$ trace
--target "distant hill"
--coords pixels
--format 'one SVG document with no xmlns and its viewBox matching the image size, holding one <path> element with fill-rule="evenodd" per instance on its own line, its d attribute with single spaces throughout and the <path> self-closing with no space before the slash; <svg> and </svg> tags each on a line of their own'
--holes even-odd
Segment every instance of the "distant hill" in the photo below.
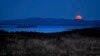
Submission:
<svg viewBox="0 0 100 56">
<path fill-rule="evenodd" d="M 93 20 L 89 21 L 85 20 L 76 20 L 62 19 L 48 18 L 26 18 L 28 19 L 24 19 L 10 20 L 4 20 L 0 21 L 0 24 L 13 24 L 11 25 L 16 24 L 22 24 L 35 25 L 49 25 L 62 26 L 100 26 L 100 20 Z"/>
</svg>

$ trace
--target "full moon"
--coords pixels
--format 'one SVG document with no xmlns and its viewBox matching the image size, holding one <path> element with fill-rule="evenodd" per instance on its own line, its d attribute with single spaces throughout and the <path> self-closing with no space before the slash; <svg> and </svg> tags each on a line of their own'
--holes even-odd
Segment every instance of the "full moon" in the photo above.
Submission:
<svg viewBox="0 0 100 56">
<path fill-rule="evenodd" d="M 78 20 L 82 20 L 82 16 L 81 15 L 77 15 L 76 18 Z"/>
</svg>

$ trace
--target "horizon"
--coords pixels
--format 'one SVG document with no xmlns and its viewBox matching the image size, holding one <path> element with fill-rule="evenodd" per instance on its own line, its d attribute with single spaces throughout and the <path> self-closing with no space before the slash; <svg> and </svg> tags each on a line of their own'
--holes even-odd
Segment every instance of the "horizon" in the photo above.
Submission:
<svg viewBox="0 0 100 56">
<path fill-rule="evenodd" d="M 29 18 L 23 18 L 11 19 L 0 19 L 0 21 L 11 20 L 21 20 L 28 19 L 32 19 L 33 18 L 33 19 L 37 18 L 46 19 L 59 19 L 72 20 L 79 20 L 75 18 L 71 19 L 65 18 L 50 18 L 46 17 L 48 18 L 44 17 L 27 17 Z M 79 21 L 85 21 L 83 20 L 88 21 L 93 21 L 100 20 L 100 19 L 94 19 L 96 20 L 92 19 L 91 20 L 82 18 L 83 19 Z"/>
</svg>

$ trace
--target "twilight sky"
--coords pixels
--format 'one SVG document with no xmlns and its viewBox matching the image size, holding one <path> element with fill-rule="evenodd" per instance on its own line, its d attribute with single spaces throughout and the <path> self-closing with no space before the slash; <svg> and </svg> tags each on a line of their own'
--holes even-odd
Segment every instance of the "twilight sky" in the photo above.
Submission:
<svg viewBox="0 0 100 56">
<path fill-rule="evenodd" d="M 75 16 L 79 14 L 86 20 L 100 20 L 100 0 L 0 0 L 0 20 L 4 20 L 8 19 L 6 20 L 11 19 L 11 20 L 14 19 L 23 19 L 33 17 L 49 18 L 60 18 L 71 19 L 75 19 Z"/>
</svg>

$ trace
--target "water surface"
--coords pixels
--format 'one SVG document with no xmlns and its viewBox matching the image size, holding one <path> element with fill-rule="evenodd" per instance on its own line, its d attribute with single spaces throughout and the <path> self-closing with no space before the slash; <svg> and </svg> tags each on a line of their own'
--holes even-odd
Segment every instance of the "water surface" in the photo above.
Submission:
<svg viewBox="0 0 100 56">
<path fill-rule="evenodd" d="M 5 30 L 10 32 L 14 31 L 12 32 L 19 31 L 24 31 L 31 32 L 29 31 L 34 32 L 46 32 L 44 33 L 49 32 L 56 32 L 67 31 L 71 30 L 76 29 L 89 28 L 94 26 L 39 26 L 37 27 L 32 27 L 22 28 L 10 27 L 6 27 L 0 28 L 0 30 Z"/>
</svg>

